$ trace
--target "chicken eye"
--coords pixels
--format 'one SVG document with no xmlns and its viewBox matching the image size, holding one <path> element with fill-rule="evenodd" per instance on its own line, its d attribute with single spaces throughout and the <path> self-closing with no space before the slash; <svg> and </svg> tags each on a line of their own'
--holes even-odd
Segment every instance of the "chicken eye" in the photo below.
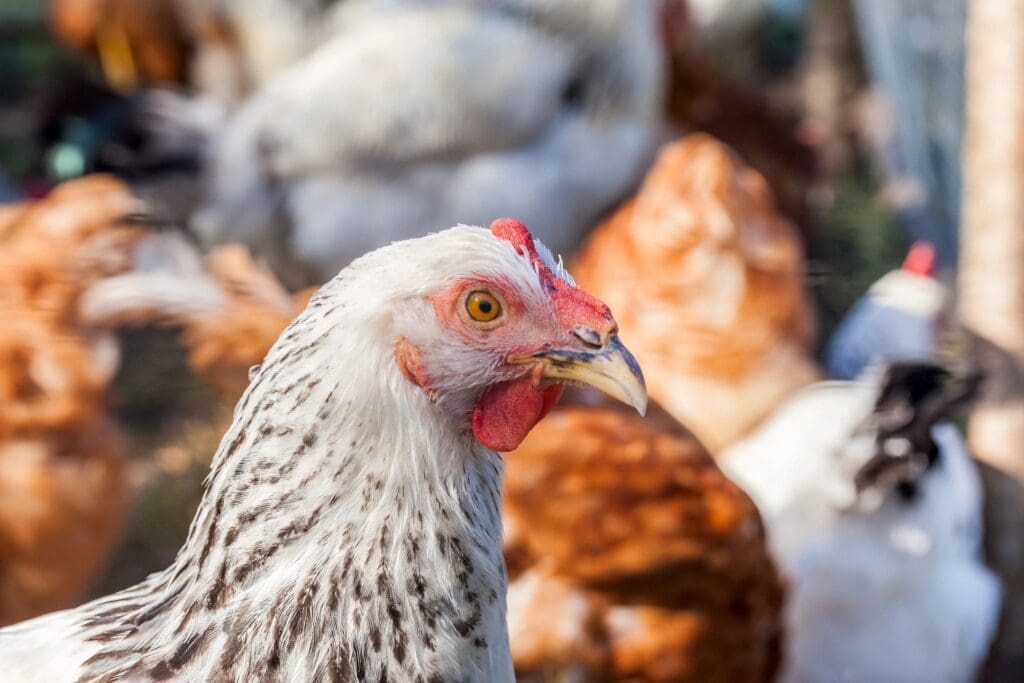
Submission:
<svg viewBox="0 0 1024 683">
<path fill-rule="evenodd" d="M 491 322 L 495 320 L 502 314 L 501 305 L 497 298 L 485 291 L 475 291 L 470 293 L 466 300 L 466 309 L 469 316 L 472 320 L 479 322 Z"/>
</svg>

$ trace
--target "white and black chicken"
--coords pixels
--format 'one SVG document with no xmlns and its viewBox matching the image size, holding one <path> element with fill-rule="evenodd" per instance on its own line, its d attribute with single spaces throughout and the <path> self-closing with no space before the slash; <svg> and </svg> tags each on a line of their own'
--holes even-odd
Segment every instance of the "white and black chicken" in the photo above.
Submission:
<svg viewBox="0 0 1024 683">
<path fill-rule="evenodd" d="M 257 89 L 210 139 L 206 198 L 193 220 L 195 230 L 206 243 L 241 241 L 268 255 L 282 250 L 324 278 L 364 251 L 458 221 L 485 222 L 499 215 L 519 215 L 557 252 L 571 252 L 587 227 L 634 186 L 650 159 L 660 133 L 666 64 L 659 33 L 659 0 L 531 0 L 415 2 L 372 0 L 347 0 L 330 13 L 330 38 Z M 323 32 L 309 32 L 314 46 Z"/>
<path fill-rule="evenodd" d="M 921 361 L 931 360 L 943 328 L 945 307 L 949 297 L 948 288 L 935 274 L 936 253 L 932 245 L 926 242 L 917 242 L 911 248 L 901 268 L 888 273 L 876 282 L 845 317 L 828 344 L 825 361 L 830 377 L 843 380 L 855 379 L 863 372 L 889 362 L 908 360 Z"/>
<path fill-rule="evenodd" d="M 784 404 L 756 433 L 721 454 L 722 468 L 755 499 L 768 528 L 773 552 L 791 586 L 786 618 L 788 631 L 783 681 L 790 683 L 833 681 L 864 683 L 968 682 L 972 680 L 993 635 L 1000 608 L 1000 584 L 981 559 L 982 493 L 978 476 L 958 429 L 945 420 L 975 389 L 976 380 L 956 380 L 941 367 L 922 363 L 896 363 L 857 382 L 826 382 L 809 387 Z"/>
</svg>

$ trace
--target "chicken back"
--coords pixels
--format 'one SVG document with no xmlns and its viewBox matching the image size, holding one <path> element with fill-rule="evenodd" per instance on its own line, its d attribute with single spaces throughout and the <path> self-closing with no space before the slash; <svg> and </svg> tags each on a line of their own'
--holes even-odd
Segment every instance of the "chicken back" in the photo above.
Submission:
<svg viewBox="0 0 1024 683">
<path fill-rule="evenodd" d="M 514 660 L 521 680 L 544 680 L 552 676 L 570 676 L 570 680 L 748 682 L 772 680 L 779 656 L 782 585 L 767 552 L 763 527 L 752 501 L 725 477 L 699 442 L 662 410 L 643 420 L 613 406 L 572 406 L 554 412 L 507 458 L 505 495 L 506 551 L 510 569 L 509 618 Z"/>
</svg>

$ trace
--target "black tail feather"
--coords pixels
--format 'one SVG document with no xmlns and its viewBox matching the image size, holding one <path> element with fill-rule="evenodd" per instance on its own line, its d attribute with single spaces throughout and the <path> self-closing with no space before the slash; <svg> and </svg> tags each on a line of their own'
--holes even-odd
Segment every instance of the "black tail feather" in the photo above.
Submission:
<svg viewBox="0 0 1024 683">
<path fill-rule="evenodd" d="M 951 419 L 976 398 L 983 376 L 977 371 L 956 375 L 943 367 L 932 363 L 905 362 L 892 364 L 886 371 L 875 407 L 863 426 L 875 433 L 876 453 L 854 473 L 855 488 L 860 493 L 869 489 L 896 490 L 905 498 L 913 498 L 917 491 L 917 482 L 939 457 L 938 447 L 931 435 L 932 427 L 941 422 Z"/>
</svg>

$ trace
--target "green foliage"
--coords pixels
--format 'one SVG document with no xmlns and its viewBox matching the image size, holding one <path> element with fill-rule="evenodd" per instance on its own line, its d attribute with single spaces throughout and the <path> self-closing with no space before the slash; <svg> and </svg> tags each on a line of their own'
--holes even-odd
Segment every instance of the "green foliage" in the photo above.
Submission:
<svg viewBox="0 0 1024 683">
<path fill-rule="evenodd" d="M 883 207 L 876 196 L 876 187 L 867 173 L 851 169 L 834 181 L 832 200 L 819 217 L 819 229 L 811 248 L 810 283 L 819 311 L 819 344 L 824 344 L 850 308 L 878 278 L 901 264 L 909 244 L 894 216 Z"/>
</svg>

